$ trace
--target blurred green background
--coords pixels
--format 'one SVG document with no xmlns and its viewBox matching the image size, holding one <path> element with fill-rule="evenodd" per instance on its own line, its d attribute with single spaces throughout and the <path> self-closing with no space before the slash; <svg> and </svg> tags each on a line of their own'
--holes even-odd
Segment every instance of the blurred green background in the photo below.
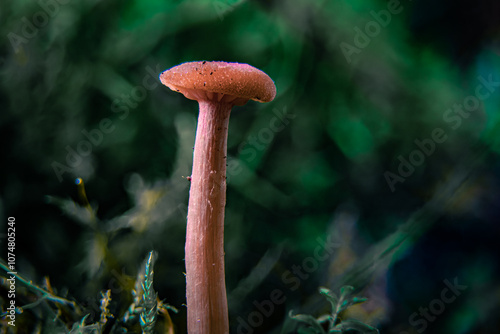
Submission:
<svg viewBox="0 0 500 334">
<path fill-rule="evenodd" d="M 254 102 L 233 109 L 229 128 L 228 149 L 229 160 L 225 234 L 226 276 L 232 333 L 296 333 L 298 326 L 288 318 L 288 311 L 319 316 L 329 309 L 318 293 L 319 286 L 335 289 L 349 283 L 370 300 L 347 314 L 389 333 L 497 333 L 499 327 L 500 275 L 498 252 L 500 205 L 500 5 L 493 0 L 467 1 L 294 0 L 244 1 L 215 0 L 167 1 L 81 1 L 59 0 L 21 1 L 5 0 L 0 6 L 0 135 L 2 139 L 0 186 L 2 258 L 6 259 L 7 216 L 16 217 L 16 264 L 18 272 L 39 285 L 47 275 L 56 293 L 75 301 L 91 314 L 88 323 L 98 321 L 100 291 L 112 289 L 111 310 L 119 315 L 127 306 L 126 297 L 144 258 L 152 248 L 158 252 L 154 285 L 159 297 L 180 310 L 170 314 L 177 333 L 185 333 L 186 312 L 183 252 L 187 203 L 198 104 L 162 86 L 157 77 L 162 71 L 185 61 L 214 60 L 248 63 L 266 72 L 277 83 L 277 99 L 264 105 Z M 51 322 L 55 314 L 34 308 L 18 316 L 18 333 L 33 332 L 39 318 Z M 467 287 L 451 303 L 441 303 L 443 289 L 454 280 Z M 258 308 L 278 288 L 286 299 L 267 313 Z M 77 176 L 83 179 L 96 219 L 90 215 L 75 183 Z M 326 241 L 336 241 L 330 253 L 323 250 Z M 23 300 L 19 289 L 18 307 L 34 300 Z M 422 308 L 431 308 L 429 316 L 422 315 Z"/>
</svg>

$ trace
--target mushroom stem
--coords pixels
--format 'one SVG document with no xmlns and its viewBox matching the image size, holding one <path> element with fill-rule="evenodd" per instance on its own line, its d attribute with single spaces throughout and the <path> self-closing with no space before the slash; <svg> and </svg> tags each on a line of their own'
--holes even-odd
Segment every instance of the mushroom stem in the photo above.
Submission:
<svg viewBox="0 0 500 334">
<path fill-rule="evenodd" d="M 224 334 L 229 333 L 228 315 L 224 268 L 224 213 L 226 201 L 226 166 L 228 123 L 232 104 L 226 102 L 208 101 L 200 100 L 199 105 L 199 115 L 195 143 L 188 211 L 186 244 L 185 251 L 188 316 L 188 333 L 193 334 Z"/>
</svg>

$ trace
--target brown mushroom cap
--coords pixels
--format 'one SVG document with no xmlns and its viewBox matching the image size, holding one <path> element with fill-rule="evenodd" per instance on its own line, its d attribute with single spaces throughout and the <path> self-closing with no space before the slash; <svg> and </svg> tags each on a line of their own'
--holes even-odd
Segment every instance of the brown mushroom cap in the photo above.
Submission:
<svg viewBox="0 0 500 334">
<path fill-rule="evenodd" d="M 172 90 L 182 93 L 188 98 L 194 100 L 216 100 L 220 102 L 230 103 L 234 105 L 243 105 L 250 99 L 261 102 L 269 102 L 273 100 L 276 94 L 276 88 L 274 83 L 270 77 L 262 71 L 247 64 L 222 62 L 218 61 L 211 62 L 203 61 L 198 62 L 190 62 L 184 63 L 169 69 L 161 73 L 160 78 L 161 82 Z"/>
</svg>

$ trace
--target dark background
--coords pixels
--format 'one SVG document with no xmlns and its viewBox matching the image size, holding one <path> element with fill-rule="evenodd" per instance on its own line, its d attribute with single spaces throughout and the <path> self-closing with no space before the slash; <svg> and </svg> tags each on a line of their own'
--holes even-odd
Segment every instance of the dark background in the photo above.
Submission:
<svg viewBox="0 0 500 334">
<path fill-rule="evenodd" d="M 225 235 L 226 275 L 232 333 L 242 332 L 241 322 L 254 323 L 252 333 L 295 333 L 298 324 L 288 318 L 288 311 L 318 316 L 328 311 L 328 304 L 318 295 L 318 286 L 336 289 L 349 283 L 370 300 L 346 314 L 378 328 L 383 333 L 496 333 L 499 327 L 500 271 L 498 260 L 500 181 L 500 4 L 495 1 L 336 1 L 202 1 L 95 1 L 40 1 L 3 1 L 0 8 L 0 133 L 2 144 L 0 187 L 2 258 L 6 258 L 7 217 L 16 217 L 16 266 L 19 273 L 39 285 L 47 275 L 56 294 L 78 302 L 91 315 L 88 324 L 99 320 L 99 292 L 112 288 L 112 311 L 122 315 L 137 271 L 150 249 L 158 251 L 154 286 L 161 299 L 180 310 L 171 316 L 177 333 L 185 333 L 185 287 L 183 258 L 186 208 L 198 105 L 158 83 L 159 72 L 188 60 L 215 60 L 248 63 L 266 72 L 276 82 L 278 97 L 267 105 L 254 102 L 232 109 L 228 147 L 229 161 Z M 30 333 L 39 320 L 50 316 L 34 308 L 18 316 L 19 326 Z M 259 305 L 277 288 L 287 299 L 259 318 Z M 441 303 L 443 290 L 455 281 L 464 288 L 452 303 Z M 73 180 L 81 176 L 96 219 L 91 218 Z M 317 249 L 329 238 L 336 242 L 333 253 L 319 261 Z M 424 308 L 438 309 L 437 316 L 410 315 Z M 471 111 L 460 114 L 448 110 L 467 102 Z M 288 273 L 299 265 L 303 269 L 291 284 Z M 283 127 L 273 131 L 276 115 L 282 115 Z M 476 99 L 478 87 L 484 98 Z M 416 142 L 427 143 L 423 150 Z"/>
</svg>

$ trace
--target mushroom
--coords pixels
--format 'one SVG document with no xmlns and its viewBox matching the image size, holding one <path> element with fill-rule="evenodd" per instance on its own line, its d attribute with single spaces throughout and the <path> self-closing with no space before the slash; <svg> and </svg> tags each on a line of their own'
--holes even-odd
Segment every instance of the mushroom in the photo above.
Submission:
<svg viewBox="0 0 500 334">
<path fill-rule="evenodd" d="M 185 249 L 187 308 L 188 314 L 188 333 L 193 334 L 220 334 L 229 333 L 228 313 L 224 269 L 224 246 L 223 242 L 224 222 L 224 213 L 226 201 L 226 181 L 227 139 L 229 118 L 232 107 L 244 105 L 249 99 L 261 102 L 271 102 L 276 94 L 275 84 L 267 74 L 247 64 L 203 61 L 183 63 L 161 73 L 160 78 L 161 82 L 172 90 L 179 92 L 189 99 L 197 100 L 199 104 L 199 115 L 196 133 L 187 220 L 187 229 Z"/>
</svg>

